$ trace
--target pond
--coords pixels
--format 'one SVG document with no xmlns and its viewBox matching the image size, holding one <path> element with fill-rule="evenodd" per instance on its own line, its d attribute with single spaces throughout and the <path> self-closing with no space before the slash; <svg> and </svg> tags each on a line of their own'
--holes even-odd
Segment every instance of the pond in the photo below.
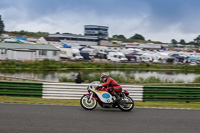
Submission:
<svg viewBox="0 0 200 133">
<path fill-rule="evenodd" d="M 98 76 L 100 77 L 100 74 L 106 70 L 98 69 L 81 69 L 77 70 L 73 69 L 72 70 L 62 71 L 2 71 L 1 69 L 0 74 L 2 76 L 11 76 L 17 78 L 35 79 L 43 81 L 58 82 L 60 78 L 65 77 L 69 79 L 75 79 L 76 76 L 79 71 L 83 72 L 83 75 L 87 75 L 89 77 Z M 146 79 L 150 77 L 153 77 L 158 78 L 162 81 L 166 81 L 176 82 L 181 81 L 185 83 L 193 82 L 196 78 L 200 77 L 200 73 L 188 73 L 173 71 L 147 71 L 127 70 L 119 69 L 117 70 L 109 70 L 105 72 L 110 72 L 111 77 L 115 75 L 118 75 L 124 77 L 134 77 L 135 80 L 139 80 L 141 78 Z"/>
</svg>

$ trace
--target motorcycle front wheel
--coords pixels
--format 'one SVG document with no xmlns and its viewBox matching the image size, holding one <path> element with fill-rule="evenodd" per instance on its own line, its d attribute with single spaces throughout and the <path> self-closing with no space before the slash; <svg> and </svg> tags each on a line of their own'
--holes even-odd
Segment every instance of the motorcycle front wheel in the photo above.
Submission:
<svg viewBox="0 0 200 133">
<path fill-rule="evenodd" d="M 118 104 L 119 109 L 123 111 L 131 111 L 132 110 L 134 106 L 134 102 L 132 98 L 128 96 L 126 96 L 126 98 L 121 100 L 125 101 L 123 102 Z M 124 103 L 124 102 L 127 102 L 129 104 Z M 130 103 L 131 103 L 131 104 L 130 105 Z"/>
<path fill-rule="evenodd" d="M 89 96 L 83 95 L 80 100 L 80 103 L 83 108 L 87 110 L 91 110 L 95 109 L 97 105 L 97 101 L 95 99 L 91 98 L 90 102 L 89 100 Z"/>
</svg>

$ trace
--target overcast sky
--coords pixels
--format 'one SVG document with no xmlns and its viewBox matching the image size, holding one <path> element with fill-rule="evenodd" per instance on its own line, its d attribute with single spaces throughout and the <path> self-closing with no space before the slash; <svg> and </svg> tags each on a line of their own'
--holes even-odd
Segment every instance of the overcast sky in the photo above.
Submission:
<svg viewBox="0 0 200 133">
<path fill-rule="evenodd" d="M 200 0 L 0 0 L 0 13 L 4 22 L 6 31 L 18 31 L 22 30 L 34 32 L 42 31 L 41 32 L 57 33 L 55 32 L 65 33 L 84 34 L 84 25 L 94 25 L 109 26 L 109 36 L 120 34 L 124 35 L 128 38 L 136 34 L 140 34 L 144 36 L 146 40 L 150 39 L 154 41 L 171 42 L 171 39 L 175 39 L 179 41 L 184 38 L 186 42 L 193 41 L 200 33 Z"/>
</svg>

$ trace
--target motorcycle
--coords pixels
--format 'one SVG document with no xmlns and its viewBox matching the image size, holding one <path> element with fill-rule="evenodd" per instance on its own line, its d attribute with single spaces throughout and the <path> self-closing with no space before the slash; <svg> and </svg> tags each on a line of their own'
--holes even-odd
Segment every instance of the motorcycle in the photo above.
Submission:
<svg viewBox="0 0 200 133">
<path fill-rule="evenodd" d="M 115 103 L 116 97 L 110 94 L 106 88 L 101 88 L 99 89 L 98 87 L 100 83 L 99 81 L 95 81 L 91 83 L 87 86 L 88 93 L 83 95 L 80 100 L 80 103 L 83 108 L 87 110 L 92 110 L 96 108 L 97 104 L 98 103 L 101 107 L 106 108 L 118 108 L 123 111 L 131 111 L 134 107 L 134 103 L 133 99 L 129 96 L 129 92 L 125 90 L 117 95 L 121 96 L 120 97 L 120 101 L 116 102 Z"/>
</svg>

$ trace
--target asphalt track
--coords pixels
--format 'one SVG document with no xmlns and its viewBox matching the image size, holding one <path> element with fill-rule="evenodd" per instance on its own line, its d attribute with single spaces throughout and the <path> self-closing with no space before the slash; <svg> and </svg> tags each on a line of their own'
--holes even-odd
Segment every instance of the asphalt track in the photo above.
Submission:
<svg viewBox="0 0 200 133">
<path fill-rule="evenodd" d="M 122 112 L 118 109 L 105 109 L 98 107 L 94 111 L 89 111 L 85 110 L 79 106 L 72 106 L 50 105 L 19 104 L 14 104 L 0 103 L 0 133 L 200 133 L 200 110 L 171 109 L 159 109 L 137 108 L 130 112 Z"/>
</svg>

